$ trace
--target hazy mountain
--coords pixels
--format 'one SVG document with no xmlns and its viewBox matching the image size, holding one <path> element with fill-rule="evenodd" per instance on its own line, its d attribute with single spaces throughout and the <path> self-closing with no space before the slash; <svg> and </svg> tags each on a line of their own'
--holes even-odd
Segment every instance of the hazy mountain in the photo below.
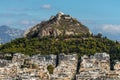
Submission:
<svg viewBox="0 0 120 80">
<path fill-rule="evenodd" d="M 17 29 L 9 27 L 10 26 L 3 25 L 1 26 L 0 27 L 0 43 L 5 43 L 11 41 L 11 40 L 16 38 L 21 37 L 24 31 L 22 30 Z"/>
</svg>

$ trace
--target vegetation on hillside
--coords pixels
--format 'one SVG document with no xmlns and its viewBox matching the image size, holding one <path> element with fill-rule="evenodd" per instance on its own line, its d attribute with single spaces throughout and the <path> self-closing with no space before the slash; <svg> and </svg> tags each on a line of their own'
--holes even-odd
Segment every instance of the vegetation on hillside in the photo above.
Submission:
<svg viewBox="0 0 120 80">
<path fill-rule="evenodd" d="M 102 37 L 102 35 L 100 34 L 94 36 L 89 34 L 85 34 L 87 35 L 78 35 L 64 36 L 52 37 L 52 36 L 40 38 L 32 38 L 30 39 L 26 38 L 22 38 L 16 39 L 10 42 L 5 44 L 0 47 L 0 51 L 6 53 L 14 53 L 18 52 L 30 55 L 37 54 L 41 53 L 41 54 L 45 55 L 46 54 L 52 54 L 67 53 L 65 54 L 72 53 L 76 53 L 80 56 L 85 54 L 87 55 L 91 55 L 96 53 L 97 52 L 106 52 L 110 54 L 111 58 L 115 60 L 115 59 L 120 60 L 120 44 L 117 42 L 115 42 L 106 38 L 107 37 Z"/>
</svg>

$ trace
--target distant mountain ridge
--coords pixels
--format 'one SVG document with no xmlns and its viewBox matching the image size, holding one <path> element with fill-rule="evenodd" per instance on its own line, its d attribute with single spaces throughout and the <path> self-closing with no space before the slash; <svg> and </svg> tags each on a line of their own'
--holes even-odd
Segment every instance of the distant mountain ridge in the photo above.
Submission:
<svg viewBox="0 0 120 80">
<path fill-rule="evenodd" d="M 49 20 L 45 21 L 42 22 L 36 25 L 32 28 L 25 32 L 24 37 L 32 38 L 36 37 L 51 36 L 67 35 L 71 35 L 84 34 L 90 33 L 89 29 L 78 21 L 77 19 L 70 16 L 71 15 L 66 15 L 66 14 L 59 12 L 61 13 L 56 14 L 56 16 L 51 16 L 51 18 Z"/>
<path fill-rule="evenodd" d="M 24 32 L 23 30 L 12 28 L 8 26 L 4 25 L 0 26 L 0 43 L 5 43 L 11 41 L 13 39 L 21 37 Z"/>
</svg>

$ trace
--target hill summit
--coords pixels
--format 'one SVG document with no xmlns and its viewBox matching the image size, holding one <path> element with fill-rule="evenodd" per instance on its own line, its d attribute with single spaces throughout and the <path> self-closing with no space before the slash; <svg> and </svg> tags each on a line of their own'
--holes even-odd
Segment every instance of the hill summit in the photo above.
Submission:
<svg viewBox="0 0 120 80">
<path fill-rule="evenodd" d="M 97 35 L 91 34 L 88 28 L 80 23 L 79 21 L 69 15 L 67 15 L 63 13 L 59 13 L 55 16 L 52 16 L 48 21 L 44 21 L 39 24 L 38 24 L 29 30 L 24 34 L 24 37 L 13 40 L 12 41 L 5 44 L 0 45 L 0 50 L 1 54 L 4 53 L 18 53 L 18 52 L 30 55 L 39 54 L 43 55 L 50 54 L 54 54 L 56 55 L 61 53 L 70 54 L 76 53 L 79 55 L 77 56 L 88 55 L 92 55 L 96 53 L 101 53 L 105 52 L 110 54 L 112 65 L 115 62 L 113 60 L 120 60 L 120 45 L 118 41 L 115 41 L 117 42 L 111 40 L 106 37 L 102 36 L 102 34 L 98 33 Z M 55 36 L 57 37 L 54 37 Z"/>
<path fill-rule="evenodd" d="M 51 16 L 49 20 L 45 21 L 43 21 L 40 23 L 36 25 L 32 28 L 28 30 L 24 33 L 24 37 L 29 38 L 41 37 L 46 36 L 52 36 L 67 35 L 72 35 L 85 34 L 90 33 L 89 29 L 78 21 L 78 20 L 74 18 L 69 15 L 67 15 L 61 12 L 60 11 L 57 15 L 56 13 L 56 16 Z"/>
</svg>

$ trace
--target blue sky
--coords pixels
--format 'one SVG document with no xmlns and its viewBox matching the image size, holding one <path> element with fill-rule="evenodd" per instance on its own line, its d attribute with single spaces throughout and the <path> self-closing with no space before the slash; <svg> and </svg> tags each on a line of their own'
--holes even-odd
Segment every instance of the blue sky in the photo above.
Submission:
<svg viewBox="0 0 120 80">
<path fill-rule="evenodd" d="M 20 29 L 27 29 L 38 23 L 39 23 L 43 20 L 48 20 L 51 15 L 55 15 L 58 12 L 64 12 L 65 14 L 69 14 L 73 17 L 77 18 L 79 21 L 88 26 L 89 29 L 94 33 L 99 33 L 97 32 L 103 33 L 103 35 L 107 36 L 112 39 L 115 40 L 120 40 L 120 4 L 120 0 L 1 0 L 0 5 L 0 25 L 7 25 L 11 27 L 19 28 Z"/>
</svg>

